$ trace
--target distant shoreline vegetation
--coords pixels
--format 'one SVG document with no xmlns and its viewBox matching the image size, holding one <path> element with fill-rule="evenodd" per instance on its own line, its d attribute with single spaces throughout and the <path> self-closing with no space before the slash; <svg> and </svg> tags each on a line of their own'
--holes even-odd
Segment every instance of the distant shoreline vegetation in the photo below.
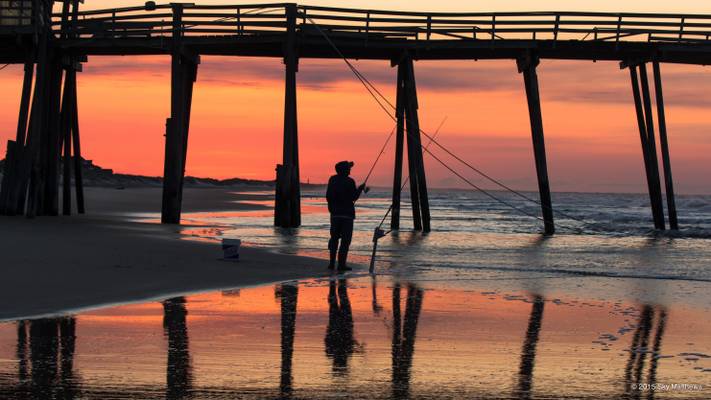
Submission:
<svg viewBox="0 0 711 400">
<path fill-rule="evenodd" d="M 82 163 L 83 181 L 85 186 L 102 187 L 158 187 L 162 186 L 163 178 L 158 176 L 148 176 L 128 174 L 116 173 L 111 169 L 107 169 L 94 164 L 92 160 L 87 160 L 82 157 Z M 207 187 L 260 186 L 271 188 L 275 186 L 275 180 L 260 180 L 237 178 L 220 179 L 186 176 L 184 181 L 185 187 Z M 305 187 L 320 187 L 324 185 L 318 184 L 301 183 Z M 4 169 L 5 159 L 0 160 L 0 177 Z M 60 168 L 60 176 L 62 169 Z M 60 166 L 62 162 L 60 159 Z"/>
</svg>

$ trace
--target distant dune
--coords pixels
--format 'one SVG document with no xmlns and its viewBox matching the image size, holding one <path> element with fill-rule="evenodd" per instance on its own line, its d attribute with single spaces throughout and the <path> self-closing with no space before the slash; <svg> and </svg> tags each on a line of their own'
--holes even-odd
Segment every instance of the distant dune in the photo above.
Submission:
<svg viewBox="0 0 711 400">
<path fill-rule="evenodd" d="M 157 187 L 162 185 L 162 177 L 137 175 L 116 173 L 111 169 L 104 168 L 95 164 L 90 160 L 82 159 L 84 185 L 98 187 Z M 220 179 L 185 176 L 185 187 L 223 187 L 246 186 L 255 186 L 274 187 L 275 180 L 257 180 L 237 178 Z M 5 159 L 0 160 L 0 182 L 3 174 Z M 319 186 L 317 185 L 307 185 L 310 186 Z M 62 168 L 59 169 L 61 174 Z"/>
</svg>

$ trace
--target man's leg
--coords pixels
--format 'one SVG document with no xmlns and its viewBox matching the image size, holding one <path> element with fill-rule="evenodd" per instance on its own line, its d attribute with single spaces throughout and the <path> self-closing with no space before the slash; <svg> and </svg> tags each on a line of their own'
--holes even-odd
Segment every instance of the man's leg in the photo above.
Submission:
<svg viewBox="0 0 711 400">
<path fill-rule="evenodd" d="M 330 269 L 335 269 L 337 251 L 339 243 L 340 232 L 340 228 L 339 223 L 340 218 L 331 218 L 330 221 L 331 222 L 330 229 L 330 239 L 328 243 L 328 247 L 330 255 L 330 261 L 328 267 Z"/>
<path fill-rule="evenodd" d="M 354 219 L 347 219 L 343 218 L 341 224 L 341 228 L 340 232 L 341 236 L 340 247 L 338 253 L 338 269 L 347 269 L 347 257 L 352 237 Z"/>
</svg>

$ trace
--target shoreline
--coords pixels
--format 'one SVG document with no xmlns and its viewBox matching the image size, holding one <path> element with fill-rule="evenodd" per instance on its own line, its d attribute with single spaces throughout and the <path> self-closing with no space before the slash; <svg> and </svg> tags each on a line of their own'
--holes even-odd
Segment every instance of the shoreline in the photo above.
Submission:
<svg viewBox="0 0 711 400">
<path fill-rule="evenodd" d="M 88 215 L 74 215 L 70 217 L 38 217 L 31 221 L 21 217 L 0 217 L 0 238 L 4 276 L 0 285 L 0 321 L 57 314 L 116 305 L 231 288 L 241 288 L 316 277 L 326 273 L 323 260 L 300 256 L 282 254 L 249 246 L 241 246 L 239 262 L 223 261 L 220 243 L 190 240 L 180 233 L 182 225 L 164 225 L 133 220 L 127 215 L 147 200 L 136 196 L 134 191 L 87 191 Z M 240 204 L 239 200 L 250 200 L 250 194 L 224 193 L 218 200 L 222 210 L 247 211 L 253 208 L 254 204 Z M 185 190 L 186 212 L 202 209 L 203 189 Z M 110 197 L 111 201 L 98 208 L 97 194 Z M 154 211 L 149 204 L 144 211 Z"/>
</svg>

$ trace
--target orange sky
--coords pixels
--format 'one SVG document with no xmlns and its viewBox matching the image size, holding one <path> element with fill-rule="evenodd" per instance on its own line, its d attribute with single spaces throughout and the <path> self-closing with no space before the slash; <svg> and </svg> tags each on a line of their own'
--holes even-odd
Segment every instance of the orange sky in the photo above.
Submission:
<svg viewBox="0 0 711 400">
<path fill-rule="evenodd" d="M 553 191 L 646 191 L 641 152 L 628 74 L 615 63 L 542 61 L 539 72 L 550 178 Z M 473 164 L 516 188 L 531 189 L 536 187 L 528 118 L 522 79 L 512 61 L 422 62 L 416 63 L 422 129 L 432 132 L 444 117 L 448 118 L 440 134 L 440 141 Z M 198 176 L 274 179 L 274 165 L 280 162 L 283 109 L 283 67 L 278 59 L 203 57 L 195 88 L 187 167 L 187 174 Z M 121 172 L 154 175 L 162 174 L 164 124 L 169 112 L 169 59 L 165 57 L 91 57 L 79 77 L 80 117 L 83 155 L 100 165 Z M 331 173 L 333 164 L 342 158 L 356 161 L 355 178 L 363 178 L 393 125 L 339 60 L 300 60 L 298 99 L 301 171 L 303 181 L 324 182 Z M 711 78 L 711 73 L 705 67 L 662 65 L 674 180 L 679 193 L 710 193 L 707 174 L 711 166 Z M 6 140 L 14 137 L 21 82 L 21 66 L 11 66 L 0 72 L 0 150 L 4 154 Z M 358 61 L 355 65 L 394 101 L 395 71 L 385 62 Z M 463 187 L 450 173 L 427 157 L 425 161 L 432 187 Z M 372 185 L 391 186 L 392 144 L 373 175 Z M 711 7 L 700 2 L 680 3 L 677 11 L 711 12 Z M 561 2 L 541 2 L 537 9 L 580 9 Z M 443 1 L 437 8 L 471 10 L 462 1 Z M 392 2 L 392 8 L 429 9 L 422 3 Z M 653 3 L 629 2 L 638 5 L 638 11 L 668 10 Z M 506 2 L 496 9 L 526 9 L 524 2 Z M 600 9 L 615 10 L 612 2 L 600 2 Z M 484 2 L 475 9 L 493 10 L 492 2 Z M 110 1 L 103 4 L 135 4 L 129 1 Z M 96 7 L 97 3 L 88 0 L 87 7 Z"/>
</svg>

